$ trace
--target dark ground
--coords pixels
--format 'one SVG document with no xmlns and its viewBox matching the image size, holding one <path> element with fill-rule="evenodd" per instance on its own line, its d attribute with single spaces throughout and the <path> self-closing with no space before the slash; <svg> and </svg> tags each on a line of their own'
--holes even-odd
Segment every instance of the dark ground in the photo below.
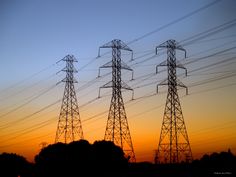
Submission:
<svg viewBox="0 0 236 177">
<path fill-rule="evenodd" d="M 85 140 L 81 140 L 67 144 L 59 143 L 50 145 L 42 149 L 39 154 L 35 156 L 35 163 L 29 163 L 24 157 L 11 153 L 4 153 L 0 154 L 0 177 L 58 177 L 116 177 L 222 177 L 220 176 L 228 177 L 232 177 L 236 176 L 235 172 L 236 166 L 236 157 L 229 150 L 228 152 L 214 153 L 210 155 L 205 155 L 200 159 L 188 164 L 184 163 L 178 164 L 153 164 L 148 162 L 136 163 L 129 163 L 122 150 L 120 147 L 116 146 L 111 142 L 103 141 L 97 141 L 93 144 L 91 144 Z"/>
</svg>

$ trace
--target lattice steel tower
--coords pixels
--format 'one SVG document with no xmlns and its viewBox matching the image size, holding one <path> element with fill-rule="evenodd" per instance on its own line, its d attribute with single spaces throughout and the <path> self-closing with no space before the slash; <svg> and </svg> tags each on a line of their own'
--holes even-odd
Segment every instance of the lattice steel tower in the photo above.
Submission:
<svg viewBox="0 0 236 177">
<path fill-rule="evenodd" d="M 122 81 L 121 76 L 121 69 L 129 70 L 133 72 L 131 68 L 121 60 L 121 50 L 132 51 L 127 45 L 120 40 L 115 39 L 110 42 L 104 45 L 99 48 L 99 57 L 100 55 L 100 48 L 112 48 L 112 60 L 99 68 L 99 74 L 100 72 L 100 68 L 107 68 L 112 67 L 112 81 L 111 81 L 99 88 L 99 97 L 100 95 L 100 88 L 112 88 L 112 96 L 110 106 L 107 123 L 105 133 L 104 140 L 111 141 L 122 148 L 126 155 L 130 159 L 131 163 L 136 161 L 133 147 L 129 128 L 126 114 L 122 96 L 121 89 L 125 89 L 133 91 L 127 84 Z"/>
<path fill-rule="evenodd" d="M 181 50 L 185 52 L 185 58 L 186 56 L 186 50 L 181 47 L 175 40 L 169 40 L 156 47 L 156 55 L 158 48 L 167 48 L 167 60 L 156 66 L 156 72 L 158 72 L 158 66 L 167 66 L 168 78 L 156 86 L 158 91 L 158 85 L 168 85 L 168 90 L 167 97 L 164 114 L 159 142 L 158 148 L 155 157 L 155 163 L 179 163 L 183 161 L 187 162 L 192 161 L 192 154 L 188 136 L 182 112 L 179 98 L 177 90 L 177 86 L 186 88 L 186 94 L 188 94 L 187 87 L 181 82 L 177 78 L 176 72 L 176 68 L 180 68 L 184 69 L 187 76 L 187 70 L 181 64 L 176 62 L 176 50 Z"/>
<path fill-rule="evenodd" d="M 74 83 L 78 83 L 74 77 L 74 73 L 78 72 L 75 68 L 73 63 L 78 61 L 77 60 L 73 55 L 67 55 L 61 60 L 66 62 L 66 66 L 62 71 L 66 72 L 66 77 L 61 82 L 65 82 L 65 86 L 60 113 L 59 118 L 56 135 L 55 142 L 62 142 L 67 143 L 81 139 L 83 139 L 83 134 L 81 122 L 80 117 L 78 104 L 75 90 Z"/>
</svg>

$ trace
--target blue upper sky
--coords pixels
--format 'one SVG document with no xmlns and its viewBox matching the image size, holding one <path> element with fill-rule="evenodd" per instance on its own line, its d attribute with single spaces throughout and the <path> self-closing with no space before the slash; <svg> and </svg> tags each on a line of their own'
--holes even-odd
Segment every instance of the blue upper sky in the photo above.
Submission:
<svg viewBox="0 0 236 177">
<path fill-rule="evenodd" d="M 8 77 L 1 77 L 0 82 L 5 83 L 13 83 L 22 79 L 54 63 L 63 57 L 68 54 L 74 54 L 77 58 L 84 59 L 78 63 L 78 67 L 81 67 L 88 62 L 90 58 L 95 57 L 99 46 L 113 39 L 117 38 L 127 42 L 131 41 L 147 33 L 187 14 L 213 1 L 214 0 L 180 0 L 176 1 L 172 0 L 121 0 L 117 1 L 113 0 L 36 0 L 1 0 L 0 5 L 0 74 Z M 168 39 L 173 38 L 178 41 L 195 34 L 208 28 L 223 23 L 228 20 L 236 18 L 235 12 L 236 2 L 232 0 L 221 1 L 210 7 L 163 30 L 134 43 L 130 47 L 136 52 L 149 50 Z M 92 66 L 93 69 L 98 68 L 100 64 Z M 58 67 L 53 72 L 58 71 Z"/>
</svg>

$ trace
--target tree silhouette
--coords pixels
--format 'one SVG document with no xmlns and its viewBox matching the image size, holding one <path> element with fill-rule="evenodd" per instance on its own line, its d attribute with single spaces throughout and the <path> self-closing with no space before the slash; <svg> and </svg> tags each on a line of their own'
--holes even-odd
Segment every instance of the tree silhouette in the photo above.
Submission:
<svg viewBox="0 0 236 177">
<path fill-rule="evenodd" d="M 92 158 L 91 150 L 91 146 L 88 141 L 84 140 L 79 140 L 81 141 L 77 141 L 70 143 L 67 147 L 67 152 L 68 158 L 67 167 L 69 171 L 69 175 L 70 174 L 73 176 L 75 174 L 85 175 L 88 174 L 91 169 L 91 160 L 92 162 L 91 156 Z M 72 170 L 69 170 L 70 169 Z"/>
<path fill-rule="evenodd" d="M 123 150 L 118 146 L 115 146 L 113 142 L 107 141 L 95 141 L 92 147 L 93 160 L 94 164 L 94 168 L 98 174 L 110 176 L 118 176 L 123 173 L 126 169 L 128 164 L 128 160 L 125 158 Z"/>
<path fill-rule="evenodd" d="M 192 165 L 194 169 L 195 172 L 200 175 L 203 174 L 205 174 L 205 176 L 218 176 L 233 175 L 235 171 L 236 161 L 236 157 L 232 154 L 230 150 L 228 150 L 228 152 L 213 153 L 209 155 L 205 154 L 200 160 L 195 160 Z"/>
<path fill-rule="evenodd" d="M 124 154 L 121 148 L 117 146 L 112 142 L 102 141 L 96 141 L 92 146 L 88 141 L 84 140 L 79 140 L 81 141 L 76 141 L 69 144 L 58 143 L 56 144 L 50 145 L 42 149 L 39 154 L 35 158 L 37 176 L 49 177 L 53 176 L 62 177 L 91 176 L 111 176 L 110 172 L 116 172 L 113 176 L 117 176 L 121 174 L 126 168 L 128 164 L 127 160 L 124 156 Z"/>
<path fill-rule="evenodd" d="M 36 169 L 37 170 L 36 172 L 37 176 L 52 176 L 57 175 L 55 176 L 65 175 L 64 166 L 64 164 L 67 164 L 66 150 L 66 146 L 68 145 L 62 143 L 58 143 L 56 144 L 50 145 L 42 149 L 39 154 L 35 157 Z"/>
<path fill-rule="evenodd" d="M 112 142 L 106 141 L 96 141 L 92 144 L 85 140 L 71 142 L 70 144 L 58 143 L 42 148 L 38 155 L 35 156 L 35 165 L 28 163 L 25 158 L 16 154 L 4 153 L 0 154 L 0 177 L 80 177 L 121 177 L 125 176 L 134 177 L 152 177 L 156 176 L 165 177 L 195 177 L 202 176 L 206 177 L 225 176 L 235 176 L 236 158 L 229 149 L 228 152 L 213 153 L 209 155 L 205 155 L 198 160 L 194 160 L 191 164 L 186 163 L 174 164 L 154 164 L 145 162 L 141 163 L 135 163 L 129 164 L 127 159 L 125 158 L 123 150 Z"/>
<path fill-rule="evenodd" d="M 23 157 L 19 155 L 12 153 L 4 153 L 0 154 L 0 176 L 5 177 L 17 177 L 19 176 L 24 177 L 28 177 L 32 176 L 32 167 L 30 163 Z"/>
</svg>

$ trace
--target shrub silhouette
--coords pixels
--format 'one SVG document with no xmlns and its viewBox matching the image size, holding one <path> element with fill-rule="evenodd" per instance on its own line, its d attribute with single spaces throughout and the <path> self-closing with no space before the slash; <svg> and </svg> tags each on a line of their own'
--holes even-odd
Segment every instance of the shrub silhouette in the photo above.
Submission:
<svg viewBox="0 0 236 177">
<path fill-rule="evenodd" d="M 96 141 L 92 146 L 93 161 L 94 165 L 93 166 L 97 173 L 104 175 L 116 176 L 117 175 L 118 176 L 126 170 L 128 163 L 127 159 L 124 157 L 124 153 L 122 149 L 119 147 L 114 145 L 114 143 L 109 141 Z M 112 172 L 114 173 L 109 173 Z"/>
<path fill-rule="evenodd" d="M 236 157 L 232 154 L 230 150 L 227 151 L 229 152 L 224 152 L 216 153 L 216 152 L 209 155 L 205 154 L 201 159 L 193 163 L 197 163 L 205 167 L 211 167 L 215 168 L 222 169 L 226 167 L 230 167 L 234 164 L 236 163 Z"/>
<path fill-rule="evenodd" d="M 205 154 L 200 160 L 194 160 L 192 164 L 192 165 L 194 168 L 196 173 L 200 175 L 201 174 L 205 174 L 205 176 L 214 176 L 218 175 L 218 176 L 230 174 L 230 177 L 233 173 L 234 175 L 234 171 L 236 164 L 236 156 L 233 155 L 229 149 L 228 152 L 213 153 L 209 155 Z"/>
<path fill-rule="evenodd" d="M 23 157 L 19 155 L 12 153 L 3 153 L 1 154 L 0 155 L 0 176 L 5 177 L 16 177 L 20 176 L 23 177 L 27 177 L 31 176 L 30 171 L 31 173 L 31 164 Z"/>
<path fill-rule="evenodd" d="M 44 177 L 55 176 L 60 177 L 92 176 L 106 176 L 110 175 L 109 171 L 116 171 L 115 175 L 112 176 L 118 175 L 124 171 L 128 164 L 123 152 L 121 148 L 115 145 L 111 142 L 103 141 L 97 141 L 91 145 L 88 141 L 84 140 L 79 140 L 81 141 L 76 141 L 69 144 L 58 143 L 56 144 L 50 145 L 42 149 L 39 154 L 35 157 L 35 161 L 36 169 L 37 176 Z"/>
<path fill-rule="evenodd" d="M 92 158 L 91 151 L 91 146 L 88 141 L 84 140 L 79 140 L 81 141 L 77 141 L 70 143 L 67 147 L 67 155 L 68 159 L 67 163 L 67 167 L 70 172 L 68 173 L 72 175 L 72 176 L 76 174 L 84 175 L 88 174 L 91 169 L 91 160 L 92 162 L 91 156 Z M 70 169 L 72 170 L 69 170 Z"/>
<path fill-rule="evenodd" d="M 42 149 L 39 154 L 35 156 L 35 165 L 28 163 L 25 158 L 19 155 L 6 153 L 0 154 L 0 177 L 18 177 L 19 175 L 22 177 L 94 177 L 119 177 L 123 176 L 136 177 L 140 177 L 144 176 L 149 177 L 158 176 L 165 177 L 174 177 L 178 176 L 185 177 L 195 177 L 202 176 L 206 177 L 225 176 L 225 175 L 232 176 L 235 174 L 236 158 L 231 152 L 230 150 L 227 152 L 213 153 L 209 155 L 205 155 L 199 160 L 195 160 L 190 164 L 186 164 L 182 163 L 178 164 L 160 164 L 156 165 L 151 163 L 140 163 L 128 164 L 128 160 L 125 158 L 124 153 L 120 147 L 114 145 L 114 143 L 106 141 L 97 141 L 92 144 L 85 140 L 79 140 L 81 141 L 76 141 L 69 144 L 59 143 L 50 145 Z"/>
<path fill-rule="evenodd" d="M 48 176 L 64 175 L 64 170 L 60 170 L 63 169 L 64 169 L 64 163 L 67 164 L 66 149 L 66 144 L 61 143 L 57 143 L 57 144 L 50 145 L 42 149 L 40 153 L 35 157 L 36 169 L 37 170 L 36 172 L 38 176 Z"/>
</svg>

